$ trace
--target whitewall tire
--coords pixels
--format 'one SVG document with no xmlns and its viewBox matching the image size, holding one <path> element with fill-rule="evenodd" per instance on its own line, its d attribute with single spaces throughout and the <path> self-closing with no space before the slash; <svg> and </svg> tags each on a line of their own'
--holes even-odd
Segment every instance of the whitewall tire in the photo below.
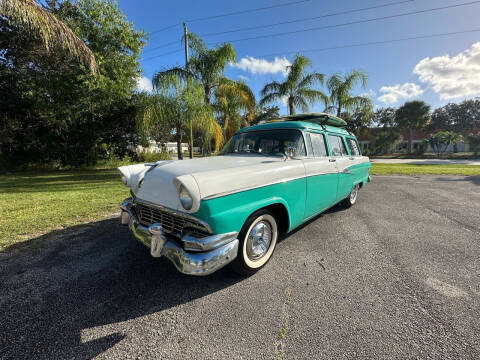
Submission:
<svg viewBox="0 0 480 360">
<path fill-rule="evenodd" d="M 239 239 L 240 243 L 237 257 L 232 264 L 232 268 L 237 272 L 244 275 L 250 275 L 256 272 L 264 266 L 270 259 L 275 249 L 278 238 L 278 224 L 273 214 L 267 210 L 263 209 L 256 212 L 248 218 L 239 234 Z"/>
</svg>

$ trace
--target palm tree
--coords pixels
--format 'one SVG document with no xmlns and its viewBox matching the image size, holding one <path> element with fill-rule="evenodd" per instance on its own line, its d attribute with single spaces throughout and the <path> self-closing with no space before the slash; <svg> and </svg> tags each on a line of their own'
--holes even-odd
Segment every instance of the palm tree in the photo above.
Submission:
<svg viewBox="0 0 480 360">
<path fill-rule="evenodd" d="M 367 76 L 363 71 L 354 70 L 344 75 L 335 74 L 328 78 L 326 85 L 330 95 L 325 103 L 325 112 L 333 112 L 340 117 L 343 112 L 354 112 L 358 109 L 361 108 L 370 107 L 371 101 L 368 97 L 362 96 L 352 96 L 353 89 L 359 82 L 364 89 L 366 86 Z"/>
<path fill-rule="evenodd" d="M 463 140 L 463 139 L 462 135 L 459 134 L 452 131 L 445 131 L 443 134 L 443 143 L 445 144 L 445 148 L 444 152 L 445 152 L 450 144 L 452 144 L 454 147 L 454 152 L 456 151 L 455 148 L 457 143 Z"/>
<path fill-rule="evenodd" d="M 223 79 L 223 72 L 227 64 L 236 61 L 235 51 L 231 43 L 226 43 L 209 50 L 203 40 L 193 33 L 188 33 L 188 45 L 192 52 L 191 57 L 188 63 L 188 70 L 181 67 L 176 67 L 166 70 L 157 72 L 154 76 L 152 80 L 154 87 L 159 87 L 163 82 L 168 82 L 172 75 L 182 81 L 194 80 L 202 84 L 204 91 L 204 98 L 205 104 L 210 105 L 213 91 L 219 86 Z"/>
<path fill-rule="evenodd" d="M 97 64 L 94 56 L 92 52 L 82 40 L 64 23 L 58 19 L 51 13 L 43 8 L 35 0 L 0 0 L 0 15 L 6 18 L 10 21 L 20 24 L 31 34 L 41 39 L 47 51 L 53 51 L 56 46 L 61 46 L 66 49 L 71 53 L 79 60 L 88 66 L 94 74 L 97 70 Z"/>
<path fill-rule="evenodd" d="M 289 67 L 287 77 L 284 82 L 280 82 L 274 81 L 265 85 L 261 92 L 262 98 L 260 102 L 261 106 L 280 100 L 286 99 L 290 115 L 295 114 L 295 108 L 299 108 L 304 112 L 308 112 L 308 103 L 312 104 L 316 101 L 321 100 L 326 101 L 326 95 L 321 91 L 313 88 L 314 84 L 319 84 L 323 85 L 325 75 L 317 72 L 307 73 L 306 68 L 312 64 L 310 59 L 300 55 L 296 55 L 293 64 Z"/>
<path fill-rule="evenodd" d="M 413 101 L 407 102 L 402 106 L 396 110 L 395 116 L 397 124 L 400 129 L 408 129 L 408 153 L 412 153 L 412 145 L 413 129 L 422 129 L 429 123 L 430 119 L 430 106 L 423 101 L 417 100 Z"/>
<path fill-rule="evenodd" d="M 255 104 L 255 96 L 249 87 L 243 82 L 223 79 L 219 86 L 215 89 L 215 102 L 213 106 L 216 112 L 219 114 L 223 121 L 223 131 L 225 141 L 228 141 L 239 128 L 243 125 L 242 120 L 246 123 L 248 123 L 252 120 Z M 244 113 L 243 119 L 241 112 L 242 110 Z"/>
</svg>

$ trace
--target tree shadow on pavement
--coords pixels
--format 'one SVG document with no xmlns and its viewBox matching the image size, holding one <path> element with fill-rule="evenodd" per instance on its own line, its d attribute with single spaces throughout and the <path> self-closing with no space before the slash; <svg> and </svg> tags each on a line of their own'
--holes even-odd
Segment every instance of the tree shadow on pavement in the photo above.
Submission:
<svg viewBox="0 0 480 360">
<path fill-rule="evenodd" d="M 215 292 L 239 282 L 244 279 L 227 268 L 206 277 L 193 277 L 180 274 L 166 259 L 153 259 L 146 248 L 134 239 L 126 227 L 120 225 L 118 219 L 108 219 L 53 235 L 49 235 L 28 241 L 35 246 L 20 249 L 13 247 L 0 253 L 0 358 L 62 358 L 90 359 L 112 347 L 127 335 L 115 333 L 95 339 L 82 338 L 82 330 L 124 321 L 165 310 Z"/>
<path fill-rule="evenodd" d="M 441 181 L 448 182 L 470 182 L 476 185 L 479 185 L 480 187 L 480 176 L 476 175 L 478 176 L 471 176 L 451 177 L 439 177 L 435 180 Z"/>
</svg>

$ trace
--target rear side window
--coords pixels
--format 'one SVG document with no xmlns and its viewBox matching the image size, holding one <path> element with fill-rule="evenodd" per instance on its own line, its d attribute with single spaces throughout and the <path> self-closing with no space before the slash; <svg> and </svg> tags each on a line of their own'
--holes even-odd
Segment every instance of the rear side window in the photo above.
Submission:
<svg viewBox="0 0 480 360">
<path fill-rule="evenodd" d="M 328 135 L 328 140 L 330 145 L 331 153 L 332 156 L 342 156 L 347 155 L 347 152 L 342 139 L 340 136 L 332 135 Z"/>
<path fill-rule="evenodd" d="M 349 148 L 351 156 L 352 155 L 360 155 L 360 152 L 356 142 L 355 139 L 349 138 L 347 138 L 347 144 Z"/>
<path fill-rule="evenodd" d="M 312 143 L 313 153 L 315 157 L 320 157 L 327 156 L 327 152 L 324 137 L 322 134 L 312 133 L 310 133 L 311 143 Z"/>
</svg>

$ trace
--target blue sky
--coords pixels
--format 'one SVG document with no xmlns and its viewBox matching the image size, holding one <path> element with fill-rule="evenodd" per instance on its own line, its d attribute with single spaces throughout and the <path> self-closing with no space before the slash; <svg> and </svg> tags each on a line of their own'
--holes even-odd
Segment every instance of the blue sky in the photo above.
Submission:
<svg viewBox="0 0 480 360">
<path fill-rule="evenodd" d="M 326 74 L 341 73 L 354 69 L 361 69 L 370 76 L 366 90 L 358 89 L 356 93 L 369 93 L 376 106 L 399 106 L 406 100 L 423 99 L 434 107 L 480 95 L 480 31 L 440 37 L 324 51 L 303 52 L 302 50 L 324 48 L 476 29 L 480 29 L 478 21 L 480 3 L 425 13 L 340 27 L 245 41 L 233 42 L 237 55 L 238 66 L 227 66 L 226 76 L 236 79 L 244 79 L 257 96 L 265 83 L 274 79 L 281 80 L 284 76 L 283 67 L 299 52 L 311 58 L 315 70 Z M 191 19 L 249 9 L 294 2 L 296 0 L 274 0 L 262 1 L 246 0 L 242 2 L 222 1 L 189 1 L 119 0 L 120 6 L 137 27 L 152 32 L 186 20 L 189 30 L 199 35 L 247 27 L 300 19 L 397 2 L 402 0 L 314 0 L 266 10 L 201 21 L 187 22 Z M 344 23 L 469 2 L 468 0 L 416 0 L 381 8 L 266 28 L 205 37 L 206 43 L 219 43 L 231 40 Z M 181 24 L 151 36 L 142 60 L 146 85 L 156 71 L 172 66 L 184 64 L 184 56 L 181 52 L 149 59 L 155 56 L 181 49 L 180 41 L 183 31 Z M 151 49 L 175 41 L 173 45 L 157 50 Z M 324 107 L 317 105 L 312 107 L 311 111 L 321 111 Z M 286 113 L 286 109 L 280 102 L 281 114 Z"/>
</svg>

